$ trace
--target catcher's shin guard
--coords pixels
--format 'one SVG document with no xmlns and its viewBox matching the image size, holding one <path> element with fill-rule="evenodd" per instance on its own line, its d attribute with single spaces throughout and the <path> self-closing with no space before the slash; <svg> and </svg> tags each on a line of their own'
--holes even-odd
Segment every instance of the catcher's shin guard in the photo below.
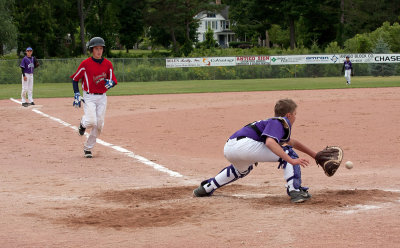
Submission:
<svg viewBox="0 0 400 248">
<path fill-rule="evenodd" d="M 284 177 L 287 183 L 287 187 L 289 192 L 293 190 L 300 190 L 301 186 L 301 181 L 302 183 L 301 176 L 301 170 L 300 165 L 294 165 L 294 166 L 288 163 L 287 164 L 284 169 Z"/>
<path fill-rule="evenodd" d="M 249 174 L 252 169 L 253 169 L 253 165 L 250 165 L 246 171 L 242 172 L 239 172 L 231 163 L 231 165 L 227 167 L 222 170 L 214 177 L 202 182 L 202 184 L 207 193 L 210 195 L 218 188 L 235 181 L 240 178 L 244 177 Z"/>
</svg>

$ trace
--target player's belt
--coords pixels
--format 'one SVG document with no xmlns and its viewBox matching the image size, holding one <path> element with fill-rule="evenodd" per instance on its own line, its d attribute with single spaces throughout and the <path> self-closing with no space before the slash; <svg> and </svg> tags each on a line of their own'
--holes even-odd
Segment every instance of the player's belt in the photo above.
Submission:
<svg viewBox="0 0 400 248">
<path fill-rule="evenodd" d="M 91 93 L 84 91 L 88 94 L 97 95 L 103 95 L 105 93 Z"/>
</svg>

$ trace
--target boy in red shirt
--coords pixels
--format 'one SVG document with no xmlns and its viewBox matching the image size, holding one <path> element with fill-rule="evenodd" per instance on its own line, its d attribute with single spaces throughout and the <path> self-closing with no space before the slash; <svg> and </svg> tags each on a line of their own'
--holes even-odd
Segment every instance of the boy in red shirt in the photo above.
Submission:
<svg viewBox="0 0 400 248">
<path fill-rule="evenodd" d="M 104 119 L 106 110 L 107 100 L 106 92 L 118 83 L 114 74 L 113 66 L 111 62 L 102 56 L 104 50 L 105 44 L 104 40 L 99 37 L 94 37 L 89 42 L 89 49 L 93 56 L 82 61 L 77 70 L 71 77 L 73 81 L 74 98 L 73 107 L 81 107 L 81 100 L 84 104 L 84 114 L 80 122 L 79 130 L 79 135 L 84 135 L 86 129 L 91 127 L 91 131 L 87 140 L 84 146 L 84 156 L 87 158 L 92 158 L 92 153 L 91 151 L 95 144 L 97 136 L 99 136 L 104 125 Z M 82 89 L 83 97 L 80 95 L 78 83 L 82 78 Z"/>
</svg>

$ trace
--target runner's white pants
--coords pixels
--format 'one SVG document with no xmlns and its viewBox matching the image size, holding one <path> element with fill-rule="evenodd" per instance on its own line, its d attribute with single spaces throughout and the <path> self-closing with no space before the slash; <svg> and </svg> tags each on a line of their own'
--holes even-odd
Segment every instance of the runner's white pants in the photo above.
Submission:
<svg viewBox="0 0 400 248">
<path fill-rule="evenodd" d="M 27 78 L 27 79 L 25 82 L 22 74 L 22 86 L 21 97 L 21 101 L 22 103 L 26 103 L 26 94 L 28 94 L 28 101 L 29 103 L 33 102 L 33 74 L 24 73 Z"/>
<path fill-rule="evenodd" d="M 85 103 L 83 104 L 84 108 L 84 115 L 82 118 L 81 122 L 84 127 L 91 130 L 88 138 L 84 146 L 84 150 L 90 150 L 94 147 L 97 138 L 100 134 L 104 126 L 104 121 L 107 103 L 107 98 L 106 94 L 98 95 L 90 94 L 84 91 L 83 96 Z"/>
</svg>

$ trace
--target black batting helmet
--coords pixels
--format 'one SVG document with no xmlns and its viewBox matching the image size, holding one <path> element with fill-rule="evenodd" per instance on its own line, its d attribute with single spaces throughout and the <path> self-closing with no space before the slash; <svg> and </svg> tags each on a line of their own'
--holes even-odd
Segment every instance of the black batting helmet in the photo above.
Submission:
<svg viewBox="0 0 400 248">
<path fill-rule="evenodd" d="M 99 37 L 95 37 L 93 38 L 89 41 L 89 45 L 88 46 L 90 51 L 92 51 L 93 47 L 97 46 L 101 46 L 105 47 L 105 42 L 103 38 Z"/>
</svg>

